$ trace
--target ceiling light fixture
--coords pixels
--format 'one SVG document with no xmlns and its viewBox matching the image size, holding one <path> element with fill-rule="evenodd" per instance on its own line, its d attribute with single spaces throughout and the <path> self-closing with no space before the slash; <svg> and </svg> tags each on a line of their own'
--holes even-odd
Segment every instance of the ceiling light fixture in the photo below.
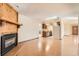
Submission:
<svg viewBox="0 0 79 59">
<path fill-rule="evenodd" d="M 45 19 L 47 20 L 57 19 L 57 16 L 52 16 L 54 17 L 49 17 Z"/>
</svg>

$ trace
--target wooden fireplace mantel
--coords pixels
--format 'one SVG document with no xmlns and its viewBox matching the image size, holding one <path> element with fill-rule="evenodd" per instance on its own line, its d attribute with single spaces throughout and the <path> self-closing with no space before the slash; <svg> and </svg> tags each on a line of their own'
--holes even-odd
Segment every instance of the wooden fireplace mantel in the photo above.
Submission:
<svg viewBox="0 0 79 59">
<path fill-rule="evenodd" d="M 1 22 L 5 22 L 13 24 L 17 26 L 20 26 L 23 25 L 16 22 L 13 22 L 8 20 L 0 19 Z"/>
</svg>

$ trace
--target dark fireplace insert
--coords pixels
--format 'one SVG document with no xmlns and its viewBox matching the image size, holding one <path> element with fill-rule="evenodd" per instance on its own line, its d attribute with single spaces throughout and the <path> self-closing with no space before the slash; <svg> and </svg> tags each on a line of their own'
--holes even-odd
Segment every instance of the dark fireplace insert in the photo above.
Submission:
<svg viewBox="0 0 79 59">
<path fill-rule="evenodd" d="M 9 51 L 16 46 L 18 41 L 17 36 L 18 38 L 17 33 L 11 33 L 13 34 L 9 34 L 1 35 L 0 38 L 0 55 L 3 56 L 4 55 Z"/>
</svg>

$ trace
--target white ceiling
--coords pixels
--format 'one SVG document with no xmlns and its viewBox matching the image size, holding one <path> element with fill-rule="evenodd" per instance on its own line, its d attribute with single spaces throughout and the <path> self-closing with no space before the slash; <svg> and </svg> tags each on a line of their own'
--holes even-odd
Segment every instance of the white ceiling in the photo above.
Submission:
<svg viewBox="0 0 79 59">
<path fill-rule="evenodd" d="M 79 14 L 79 4 L 77 3 L 73 3 L 69 4 L 65 3 L 66 4 L 58 3 L 10 3 L 11 5 L 15 7 L 18 11 L 20 13 L 33 19 L 37 19 L 42 20 L 48 17 L 57 16 L 78 16 Z"/>
</svg>

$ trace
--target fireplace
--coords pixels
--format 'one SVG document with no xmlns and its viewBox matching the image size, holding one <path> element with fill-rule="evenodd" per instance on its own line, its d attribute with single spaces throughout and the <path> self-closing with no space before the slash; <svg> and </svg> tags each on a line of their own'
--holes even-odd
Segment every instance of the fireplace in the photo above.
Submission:
<svg viewBox="0 0 79 59">
<path fill-rule="evenodd" d="M 12 33 L 14 34 L 6 34 L 1 36 L 1 42 L 0 40 L 1 44 L 1 49 L 0 47 L 1 51 L 0 53 L 2 54 L 0 55 L 4 55 L 5 54 L 17 45 L 17 33 Z"/>
</svg>

